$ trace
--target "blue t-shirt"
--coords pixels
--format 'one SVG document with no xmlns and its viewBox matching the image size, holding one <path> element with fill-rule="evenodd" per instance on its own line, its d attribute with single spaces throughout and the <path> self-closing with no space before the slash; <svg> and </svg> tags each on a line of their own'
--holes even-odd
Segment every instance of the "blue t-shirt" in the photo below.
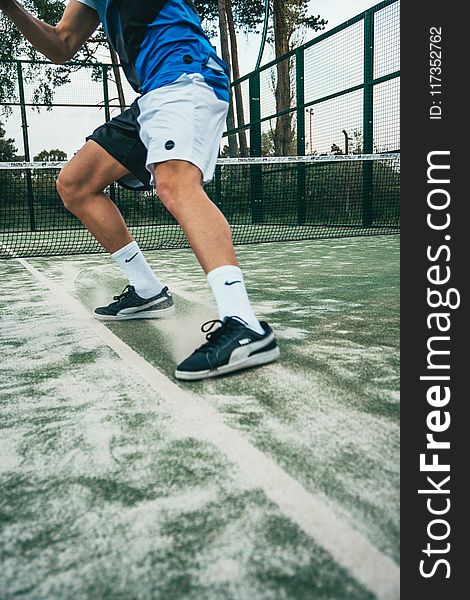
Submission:
<svg viewBox="0 0 470 600">
<path fill-rule="evenodd" d="M 217 55 L 216 51 L 203 31 L 200 20 L 190 0 L 77 0 L 95 9 L 110 41 L 118 54 L 128 80 L 134 89 L 143 94 L 173 82 L 185 73 L 200 73 L 219 99 L 229 102 L 229 90 L 228 67 Z"/>
</svg>

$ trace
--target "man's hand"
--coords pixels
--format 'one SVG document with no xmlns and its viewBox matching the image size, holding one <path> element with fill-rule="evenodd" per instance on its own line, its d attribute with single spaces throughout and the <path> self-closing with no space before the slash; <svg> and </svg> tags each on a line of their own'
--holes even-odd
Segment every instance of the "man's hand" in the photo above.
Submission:
<svg viewBox="0 0 470 600">
<path fill-rule="evenodd" d="M 15 0 L 0 0 L 0 7 L 11 19 L 29 42 L 52 62 L 60 64 L 70 60 L 83 45 L 99 24 L 99 19 L 96 11 L 76 0 L 70 0 L 59 23 L 55 27 L 45 23 L 36 18 L 20 4 Z"/>
</svg>

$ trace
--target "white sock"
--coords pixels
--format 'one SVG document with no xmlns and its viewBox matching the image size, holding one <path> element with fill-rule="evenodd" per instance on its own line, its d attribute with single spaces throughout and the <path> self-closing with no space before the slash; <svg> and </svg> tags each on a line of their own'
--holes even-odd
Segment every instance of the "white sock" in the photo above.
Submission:
<svg viewBox="0 0 470 600">
<path fill-rule="evenodd" d="M 116 261 L 126 274 L 130 284 L 134 287 L 137 294 L 142 298 L 147 299 L 160 293 L 164 287 L 151 270 L 137 243 L 134 241 L 112 254 L 112 258 Z"/>
<path fill-rule="evenodd" d="M 215 298 L 219 313 L 220 321 L 227 317 L 236 316 L 246 322 L 248 326 L 259 334 L 263 334 L 264 332 L 250 304 L 245 286 L 242 272 L 240 268 L 232 265 L 219 267 L 214 269 L 208 273 L 207 279 Z"/>
</svg>

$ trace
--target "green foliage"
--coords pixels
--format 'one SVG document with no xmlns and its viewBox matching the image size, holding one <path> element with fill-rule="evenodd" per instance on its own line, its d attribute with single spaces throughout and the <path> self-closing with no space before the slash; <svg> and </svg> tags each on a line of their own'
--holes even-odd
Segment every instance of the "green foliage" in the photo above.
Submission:
<svg viewBox="0 0 470 600">
<path fill-rule="evenodd" d="M 352 137 L 349 138 L 349 154 L 361 154 L 363 146 L 363 140 L 362 131 L 359 129 L 354 129 L 352 133 Z"/>
<path fill-rule="evenodd" d="M 55 162 L 66 161 L 68 157 L 65 151 L 58 149 L 45 150 L 45 149 L 40 152 L 34 157 L 34 161 L 43 162 Z"/>
<path fill-rule="evenodd" d="M 231 0 L 236 29 L 245 33 L 257 31 L 259 25 L 264 22 L 265 12 L 265 0 Z M 319 17 L 321 16 L 308 16 L 308 0 L 284 0 L 284 4 L 290 16 L 295 28 L 306 28 L 316 30 L 322 29 L 327 22 Z M 218 0 L 194 0 L 195 6 L 203 22 L 203 26 L 209 35 L 215 35 L 218 22 Z M 270 10 L 271 22 L 274 8 L 274 0 L 270 0 Z M 269 41 L 273 42 L 272 33 Z"/>
<path fill-rule="evenodd" d="M 16 64 L 10 61 L 19 59 L 35 61 L 42 60 L 46 58 L 28 43 L 8 17 L 0 10 L 0 34 L 2 41 L 0 45 L 0 101 L 18 102 L 17 69 Z M 35 64 L 23 65 L 23 75 L 25 83 L 34 85 L 31 101 L 34 104 L 45 104 L 47 110 L 51 106 L 55 88 L 70 83 L 70 74 L 81 67 L 67 65 L 49 66 Z M 21 3 L 35 16 L 52 25 L 56 25 L 60 19 L 67 3 L 60 0 L 25 0 Z M 85 60 L 90 63 L 98 63 L 94 56 L 98 47 L 107 44 L 102 30 L 98 30 L 94 38 L 88 42 L 76 55 L 75 60 L 80 61 Z M 1 109 L 4 114 L 9 114 L 12 108 L 3 106 Z M 98 72 L 92 72 L 92 77 L 96 78 Z"/>
<path fill-rule="evenodd" d="M 246 32 L 252 32 L 256 30 L 258 25 L 263 21 L 265 4 L 264 0 L 232 0 L 232 5 L 236 29 Z M 217 32 L 219 12 L 218 11 L 218 0 L 195 0 L 194 4 L 203 23 L 203 26 L 207 34 L 211 37 L 215 36 Z"/>
<path fill-rule="evenodd" d="M 309 4 L 309 0 L 271 0 L 274 25 L 273 37 L 270 41 L 275 43 L 276 53 L 277 57 L 287 52 L 297 46 L 303 43 L 305 36 L 307 30 L 319 31 L 324 29 L 328 22 L 319 16 L 308 16 Z"/>
<path fill-rule="evenodd" d="M 334 142 L 331 147 L 331 154 L 336 155 L 342 155 L 343 153 L 342 149 L 336 144 Z"/>
<path fill-rule="evenodd" d="M 305 198 L 305 224 L 322 227 L 363 227 L 365 199 L 372 197 L 371 214 L 372 227 L 399 226 L 400 210 L 400 167 L 392 161 L 375 162 L 371 170 L 365 169 L 362 161 L 351 161 L 346 164 L 341 161 L 310 165 L 289 164 L 218 167 L 215 180 L 207 186 L 208 194 L 224 213 L 232 225 L 252 224 L 255 213 L 261 226 L 282 225 L 297 226 L 300 208 L 299 199 Z M 28 204 L 28 183 L 26 171 L 14 170 L 0 170 L 0 230 L 28 231 L 30 227 L 30 207 L 34 212 L 34 220 L 39 231 L 84 229 L 79 220 L 64 208 L 55 186 L 58 169 L 33 169 L 31 174 L 32 202 Z M 112 196 L 130 227 L 174 225 L 175 221 L 152 192 L 134 192 L 115 186 Z M 171 238 L 175 234 L 173 229 L 161 229 Z M 301 188 L 303 175 L 305 179 L 305 194 Z"/>
<path fill-rule="evenodd" d="M 14 139 L 5 137 L 6 133 L 5 129 L 3 127 L 0 121 L 0 162 L 9 162 L 14 161 L 17 157 L 17 150 Z"/>
<path fill-rule="evenodd" d="M 262 166 L 262 174 L 258 181 L 260 185 L 256 186 L 252 177 L 257 166 L 248 167 L 248 172 L 244 172 L 245 167 L 219 167 L 219 194 L 214 181 L 207 188 L 207 192 L 225 214 L 230 223 L 238 225 L 251 223 L 254 210 L 261 216 L 261 222 L 265 225 L 297 225 L 299 213 L 300 182 L 299 173 L 304 168 L 305 178 L 305 204 L 306 224 L 330 227 L 337 226 L 354 226 L 361 227 L 363 222 L 365 190 L 372 189 L 372 226 L 398 226 L 400 213 L 400 172 L 396 165 L 391 162 L 378 162 L 374 164 L 370 180 L 362 162 L 351 162 L 346 164 L 331 162 L 303 166 L 298 164 L 272 165 L 267 164 Z"/>
<path fill-rule="evenodd" d="M 261 143 L 262 153 L 261 151 L 262 156 L 274 156 L 275 154 L 273 131 L 263 132 L 261 135 Z"/>
</svg>

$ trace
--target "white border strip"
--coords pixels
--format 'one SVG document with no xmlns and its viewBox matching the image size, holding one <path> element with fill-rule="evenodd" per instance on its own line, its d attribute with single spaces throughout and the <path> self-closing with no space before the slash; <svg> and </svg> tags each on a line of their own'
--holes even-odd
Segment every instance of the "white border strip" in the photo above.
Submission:
<svg viewBox="0 0 470 600">
<path fill-rule="evenodd" d="M 43 169 L 58 169 L 64 167 L 67 163 L 66 161 L 54 162 L 34 162 L 30 161 L 30 162 L 25 161 L 23 162 L 0 162 L 0 169 L 19 170 L 23 170 L 30 169 L 34 170 Z"/>
<path fill-rule="evenodd" d="M 254 164 L 271 164 L 275 165 L 280 164 L 315 163 L 325 163 L 350 162 L 373 161 L 396 160 L 400 158 L 400 153 L 388 153 L 386 154 L 369 154 L 347 155 L 322 155 L 318 156 L 314 155 L 300 156 L 275 157 L 271 156 L 259 157 L 229 158 L 219 159 L 216 163 L 221 165 Z"/>
<path fill-rule="evenodd" d="M 327 163 L 372 161 L 399 160 L 401 153 L 386 153 L 382 154 L 335 155 L 325 155 L 317 156 L 313 155 L 303 156 L 274 157 L 270 156 L 260 157 L 228 158 L 218 159 L 217 164 L 222 166 L 229 165 L 260 164 L 266 164 L 270 165 L 308 163 Z M 62 168 L 67 162 L 0 162 L 0 169 L 21 170 L 30 169 L 34 170 L 41 169 L 55 169 Z"/>
<path fill-rule="evenodd" d="M 347 570 L 351 576 L 376 595 L 378 600 L 399 600 L 399 566 L 382 553 L 357 531 L 344 522 L 319 498 L 310 493 L 271 459 L 246 440 L 240 433 L 225 424 L 221 415 L 201 398 L 177 385 L 127 345 L 104 325 L 93 318 L 87 310 L 58 284 L 51 280 L 24 259 L 16 258 L 18 262 L 28 271 L 80 320 L 83 325 L 87 326 L 155 391 L 160 401 L 174 418 L 182 433 L 213 444 L 241 471 L 248 482 L 255 487 L 262 489 L 266 496 L 289 518 L 329 554 L 336 563 Z"/>
</svg>

